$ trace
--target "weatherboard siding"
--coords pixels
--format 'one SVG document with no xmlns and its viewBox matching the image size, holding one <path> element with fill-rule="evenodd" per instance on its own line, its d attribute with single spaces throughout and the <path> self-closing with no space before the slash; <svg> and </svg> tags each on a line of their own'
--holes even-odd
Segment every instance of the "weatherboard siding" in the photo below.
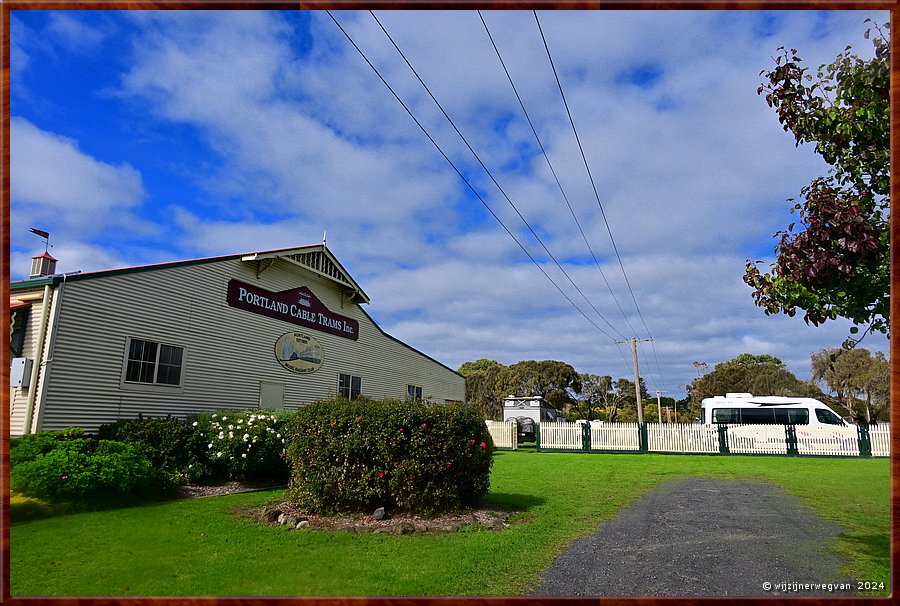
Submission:
<svg viewBox="0 0 900 606">
<path fill-rule="evenodd" d="M 92 430 L 105 423 L 142 414 L 148 416 L 181 415 L 224 408 L 252 408 L 258 406 L 261 381 L 284 382 L 284 407 L 293 408 L 337 394 L 339 373 L 361 376 L 361 394 L 374 398 L 405 398 L 408 383 L 423 387 L 423 396 L 439 402 L 464 399 L 464 377 L 385 335 L 356 304 L 341 305 L 341 288 L 309 272 L 280 260 L 256 277 L 256 264 L 229 258 L 220 262 L 160 268 L 69 282 L 65 287 L 64 301 L 47 386 L 47 395 L 41 411 L 42 429 L 58 429 L 75 424 Z M 359 339 L 355 341 L 229 306 L 226 300 L 227 283 L 233 278 L 275 292 L 306 286 L 333 312 L 359 321 Z M 122 384 L 128 337 L 154 341 L 184 348 L 183 388 L 157 387 L 151 391 Z M 275 341 L 285 332 L 302 332 L 315 338 L 324 349 L 323 365 L 313 373 L 301 374 L 284 369 L 275 359 Z"/>
<path fill-rule="evenodd" d="M 30 301 L 31 305 L 27 310 L 27 318 L 26 322 L 22 356 L 33 361 L 32 364 L 39 364 L 41 360 L 35 360 L 37 348 L 37 341 L 41 319 L 42 299 Z M 30 392 L 35 386 L 30 384 L 27 388 L 19 388 L 9 387 L 10 392 L 10 417 L 9 434 L 17 436 L 24 434 L 24 427 L 27 409 L 27 404 Z M 15 296 L 25 296 L 43 293 L 43 287 L 30 291 L 17 292 Z M 48 312 L 52 317 L 55 301 L 54 291 L 51 290 Z M 40 387 L 43 371 L 41 367 L 36 384 Z M 34 423 L 34 415 L 31 423 Z M 28 374 L 30 379 L 30 370 Z"/>
</svg>

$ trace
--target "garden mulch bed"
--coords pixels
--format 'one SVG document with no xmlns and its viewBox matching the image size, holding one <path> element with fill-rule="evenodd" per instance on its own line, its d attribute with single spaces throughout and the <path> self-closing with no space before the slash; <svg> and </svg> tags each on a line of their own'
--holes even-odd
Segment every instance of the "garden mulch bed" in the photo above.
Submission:
<svg viewBox="0 0 900 606">
<path fill-rule="evenodd" d="M 280 483 L 253 483 L 229 482 L 224 484 L 215 486 L 187 485 L 179 487 L 179 494 L 180 498 L 194 498 L 214 496 L 220 496 L 239 493 L 260 491 L 278 487 L 286 488 L 286 484 Z"/>
<path fill-rule="evenodd" d="M 503 511 L 484 505 L 461 512 L 453 512 L 430 517 L 408 512 L 388 512 L 385 518 L 379 519 L 372 513 L 345 513 L 334 515 L 323 515 L 306 512 L 289 502 L 284 502 L 271 505 L 258 511 L 256 517 L 261 521 L 274 525 L 281 525 L 300 530 L 344 530 L 359 533 L 393 534 L 436 533 L 456 532 L 465 527 L 479 527 L 496 530 L 500 530 L 510 525 L 510 516 L 515 512 Z"/>
<path fill-rule="evenodd" d="M 405 512 L 390 512 L 382 519 L 376 519 L 374 513 L 346 513 L 335 515 L 323 515 L 306 512 L 289 502 L 279 502 L 266 507 L 247 510 L 243 513 L 268 524 L 284 526 L 299 530 L 345 530 L 358 533 L 399 534 L 456 532 L 465 527 L 481 527 L 497 530 L 509 527 L 510 517 L 516 512 L 500 510 L 484 504 L 466 511 L 449 513 L 431 517 Z M 283 484 L 252 484 L 236 482 L 231 482 L 216 486 L 180 486 L 180 498 L 199 498 L 265 490 L 273 488 L 287 487 Z"/>
</svg>

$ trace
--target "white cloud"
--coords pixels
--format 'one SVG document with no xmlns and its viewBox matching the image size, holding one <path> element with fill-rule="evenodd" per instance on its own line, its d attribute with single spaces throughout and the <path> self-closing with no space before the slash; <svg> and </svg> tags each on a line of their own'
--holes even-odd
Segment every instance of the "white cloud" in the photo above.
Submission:
<svg viewBox="0 0 900 606">
<path fill-rule="evenodd" d="M 128 164 L 114 165 L 100 161 L 80 151 L 77 142 L 69 138 L 42 130 L 22 117 L 12 117 L 10 126 L 11 198 L 14 204 L 32 204 L 51 208 L 67 214 L 88 224 L 97 220 L 95 214 L 137 205 L 145 195 L 140 174 Z"/>
<path fill-rule="evenodd" d="M 129 164 L 108 164 L 81 152 L 76 142 L 42 131 L 23 118 L 13 118 L 14 141 L 30 140 L 32 156 L 13 156 L 14 213 L 35 217 L 28 203 L 80 220 L 73 209 L 88 198 L 94 214 L 136 207 L 147 195 L 172 218 L 171 235 L 153 251 L 160 224 L 123 223 L 140 241 L 126 260 L 164 260 L 318 243 L 327 228 L 329 245 L 373 299 L 370 311 L 388 332 L 453 367 L 486 356 L 509 364 L 527 358 L 567 360 L 581 371 L 630 376 L 630 348 L 614 344 L 573 309 L 485 210 L 324 13 L 151 11 L 128 13 L 131 57 L 115 99 L 147 113 L 148 127 L 167 137 L 170 126 L 186 127 L 204 154 L 192 177 L 210 196 L 201 207 L 187 199 L 159 200 Z M 797 148 L 755 89 L 781 43 L 798 48 L 812 67 L 828 61 L 849 42 L 861 41 L 863 13 L 785 12 L 766 24 L 747 12 L 550 12 L 539 13 L 606 215 L 654 343 L 640 349 L 646 377 L 672 392 L 695 376 L 691 361 L 719 362 L 745 352 L 775 354 L 805 377 L 811 351 L 839 344 L 846 335 L 846 322 L 808 328 L 800 318 L 765 317 L 741 280 L 745 261 L 772 245 L 771 235 L 788 222 L 786 199 L 826 168 L 811 149 Z M 579 258 L 587 264 L 564 266 L 599 311 L 624 335 L 632 334 L 589 254 L 528 127 L 476 12 L 376 12 L 379 18 L 528 221 L 558 259 Z M 531 13 L 498 11 L 483 14 L 608 281 L 638 336 L 646 336 L 620 270 Z M 367 13 L 339 11 L 335 15 L 455 163 L 535 258 L 544 254 Z M 607 329 L 551 262 L 541 266 L 595 322 Z M 648 65 L 659 74 L 650 88 L 618 82 L 617 75 Z M 74 24 L 62 18 L 46 31 L 61 45 Z M 880 336 L 863 346 L 886 349 Z"/>
</svg>

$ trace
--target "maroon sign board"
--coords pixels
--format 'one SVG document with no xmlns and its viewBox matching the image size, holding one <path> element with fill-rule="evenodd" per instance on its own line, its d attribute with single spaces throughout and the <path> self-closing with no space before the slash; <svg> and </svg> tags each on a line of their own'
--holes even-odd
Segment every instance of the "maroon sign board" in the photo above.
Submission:
<svg viewBox="0 0 900 606">
<path fill-rule="evenodd" d="M 353 340 L 358 340 L 359 321 L 332 312 L 305 286 L 276 293 L 233 279 L 228 282 L 227 297 L 227 304 L 233 307 Z"/>
</svg>

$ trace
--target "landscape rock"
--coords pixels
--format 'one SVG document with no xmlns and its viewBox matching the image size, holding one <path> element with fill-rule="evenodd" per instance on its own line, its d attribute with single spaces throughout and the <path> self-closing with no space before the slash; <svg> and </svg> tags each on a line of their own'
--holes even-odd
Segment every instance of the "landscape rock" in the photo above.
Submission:
<svg viewBox="0 0 900 606">
<path fill-rule="evenodd" d="M 262 516 L 264 520 L 268 523 L 274 523 L 278 520 L 279 516 L 283 515 L 283 511 L 277 506 L 269 506 L 264 509 Z"/>
<path fill-rule="evenodd" d="M 375 520 L 379 520 L 386 519 L 387 515 L 384 508 L 380 507 L 374 511 L 373 517 Z"/>
<path fill-rule="evenodd" d="M 405 522 L 402 522 L 397 524 L 392 527 L 393 533 L 399 535 L 411 534 L 415 531 L 414 526 Z"/>
<path fill-rule="evenodd" d="M 295 529 L 307 528 L 310 526 L 310 522 L 307 520 L 301 520 L 296 524 Z"/>
</svg>

